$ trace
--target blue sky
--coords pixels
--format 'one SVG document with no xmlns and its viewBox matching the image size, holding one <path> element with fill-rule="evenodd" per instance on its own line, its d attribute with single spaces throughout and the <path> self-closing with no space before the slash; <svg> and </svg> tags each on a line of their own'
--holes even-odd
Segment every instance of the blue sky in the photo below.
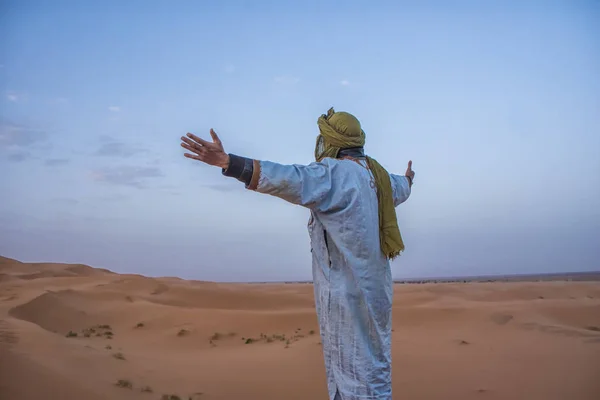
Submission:
<svg viewBox="0 0 600 400">
<path fill-rule="evenodd" d="M 219 170 L 185 159 L 178 138 L 189 131 L 207 137 L 210 128 L 217 130 L 228 152 L 284 163 L 311 163 L 318 116 L 330 107 L 355 113 L 367 134 L 366 151 L 391 171 L 402 174 L 410 158 L 417 173 L 412 197 L 396 210 L 407 250 L 392 266 L 394 277 L 408 277 L 600 270 L 600 7 L 599 1 L 395 2 L 328 2 L 6 1 L 0 7 L 0 254 L 26 261 L 80 262 L 121 272 L 225 281 L 310 279 L 310 250 L 307 229 L 308 211 L 267 196 L 247 191 L 240 182 L 222 177 Z"/>
</svg>

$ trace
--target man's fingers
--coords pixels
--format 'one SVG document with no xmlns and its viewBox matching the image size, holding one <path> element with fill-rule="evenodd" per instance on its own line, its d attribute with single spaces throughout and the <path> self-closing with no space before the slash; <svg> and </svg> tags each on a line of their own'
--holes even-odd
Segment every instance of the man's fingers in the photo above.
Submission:
<svg viewBox="0 0 600 400">
<path fill-rule="evenodd" d="M 408 164 L 408 168 L 409 170 L 412 169 L 412 160 L 409 160 Z"/>
<path fill-rule="evenodd" d="M 203 147 L 190 139 L 182 136 L 181 139 L 183 142 L 192 147 L 196 147 L 200 148 Z"/>
<path fill-rule="evenodd" d="M 189 133 L 188 132 L 187 137 L 203 146 L 207 146 L 208 147 L 213 146 L 213 143 L 206 141 L 202 139 L 191 133 Z"/>
<path fill-rule="evenodd" d="M 195 149 L 198 151 L 208 151 L 209 149 L 205 146 L 203 146 L 185 137 L 181 137 L 181 140 L 187 144 L 190 148 Z"/>
<path fill-rule="evenodd" d="M 212 138 L 214 143 L 218 145 L 220 145 L 222 144 L 221 141 L 215 131 L 211 128 L 210 130 L 210 134 Z"/>
<path fill-rule="evenodd" d="M 193 159 L 200 161 L 203 161 L 203 159 L 199 156 L 188 153 L 184 153 L 184 156 L 188 158 Z"/>
<path fill-rule="evenodd" d="M 192 145 L 185 143 L 181 143 L 181 146 L 186 149 L 197 154 L 202 155 L 206 153 L 206 149 L 203 148 L 203 147 L 196 145 Z"/>
</svg>

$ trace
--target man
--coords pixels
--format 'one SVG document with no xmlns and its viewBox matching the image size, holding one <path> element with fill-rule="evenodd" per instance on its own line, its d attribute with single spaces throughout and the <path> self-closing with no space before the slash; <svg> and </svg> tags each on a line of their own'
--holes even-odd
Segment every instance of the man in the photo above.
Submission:
<svg viewBox="0 0 600 400">
<path fill-rule="evenodd" d="M 182 137 L 181 146 L 189 151 L 185 156 L 221 168 L 224 175 L 243 181 L 248 189 L 278 197 L 292 203 L 308 208 L 311 214 L 308 226 L 311 243 L 314 292 L 326 369 L 329 398 L 335 400 L 392 400 L 391 369 L 391 321 L 393 284 L 389 261 L 405 249 L 396 220 L 395 207 L 407 200 L 410 195 L 414 174 L 411 160 L 404 176 L 390 174 L 373 159 L 364 154 L 365 135 L 358 120 L 350 113 L 336 112 L 332 109 L 318 119 L 319 132 L 315 150 L 315 162 L 308 165 L 283 165 L 268 161 L 253 160 L 226 153 L 216 133 L 211 129 L 212 142 L 205 141 L 192 134 Z"/>
</svg>

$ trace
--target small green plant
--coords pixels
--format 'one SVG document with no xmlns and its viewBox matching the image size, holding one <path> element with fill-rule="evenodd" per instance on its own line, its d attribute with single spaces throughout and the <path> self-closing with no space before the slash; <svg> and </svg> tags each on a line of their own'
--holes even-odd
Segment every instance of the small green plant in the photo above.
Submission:
<svg viewBox="0 0 600 400">
<path fill-rule="evenodd" d="M 142 328 L 146 325 L 142 322 L 139 322 L 136 326 L 136 328 Z"/>
<path fill-rule="evenodd" d="M 183 400 L 178 395 L 170 394 L 172 395 L 164 394 L 161 398 L 161 400 Z"/>
<path fill-rule="evenodd" d="M 108 345 L 104 347 L 106 348 L 104 349 L 111 350 L 112 348 L 112 346 Z"/>
<path fill-rule="evenodd" d="M 189 331 L 185 329 L 181 329 L 176 335 L 181 337 L 189 334 Z"/>
<path fill-rule="evenodd" d="M 254 339 L 250 338 L 248 338 L 247 340 L 246 338 L 245 344 L 250 344 L 254 342 Z"/>
<path fill-rule="evenodd" d="M 66 337 L 76 337 L 78 336 L 77 332 L 69 331 L 66 335 Z"/>
<path fill-rule="evenodd" d="M 152 393 L 153 391 L 153 389 L 152 388 L 148 386 L 145 386 L 141 388 L 140 391 L 146 393 Z"/>
<path fill-rule="evenodd" d="M 310 335 L 314 335 L 315 333 L 315 331 L 314 330 L 310 330 L 309 333 Z"/>
<path fill-rule="evenodd" d="M 133 385 L 132 384 L 129 380 L 124 379 L 120 379 L 114 384 L 118 387 L 130 389 L 132 389 Z"/>
<path fill-rule="evenodd" d="M 126 359 L 124 355 L 122 353 L 118 352 L 119 353 L 115 353 L 114 352 L 113 357 L 120 360 L 124 360 Z"/>
</svg>

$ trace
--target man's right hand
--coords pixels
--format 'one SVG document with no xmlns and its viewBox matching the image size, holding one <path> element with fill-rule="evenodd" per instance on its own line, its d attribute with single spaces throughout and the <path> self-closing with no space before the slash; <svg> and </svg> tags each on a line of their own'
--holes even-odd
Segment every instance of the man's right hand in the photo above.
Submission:
<svg viewBox="0 0 600 400">
<path fill-rule="evenodd" d="M 181 147 L 195 154 L 185 153 L 185 157 L 203 162 L 207 164 L 220 167 L 226 169 L 229 164 L 229 155 L 225 152 L 221 141 L 212 128 L 210 134 L 213 140 L 212 143 L 202 139 L 190 133 L 187 134 L 187 137 L 181 137 L 182 142 Z"/>
<path fill-rule="evenodd" d="M 410 185 L 412 186 L 415 174 L 415 173 L 412 169 L 412 161 L 411 159 L 408 163 L 408 166 L 406 171 L 405 174 L 409 179 Z"/>
</svg>

